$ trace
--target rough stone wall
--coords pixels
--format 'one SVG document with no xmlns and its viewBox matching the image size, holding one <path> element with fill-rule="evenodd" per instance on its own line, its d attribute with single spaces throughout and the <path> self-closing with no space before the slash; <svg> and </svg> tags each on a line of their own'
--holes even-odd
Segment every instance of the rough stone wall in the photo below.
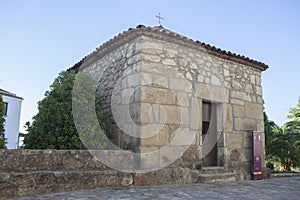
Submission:
<svg viewBox="0 0 300 200">
<path fill-rule="evenodd" d="M 250 172 L 252 159 L 251 155 L 252 149 L 251 135 L 254 130 L 264 132 L 263 121 L 262 91 L 261 82 L 261 72 L 257 69 L 210 55 L 204 50 L 195 50 L 182 44 L 172 42 L 172 41 L 161 40 L 143 36 L 142 43 L 142 65 L 141 69 L 142 73 L 141 102 L 141 124 L 154 123 L 157 127 L 162 126 L 158 135 L 145 139 L 141 140 L 141 152 L 156 151 L 169 143 L 175 143 L 178 145 L 184 145 L 191 144 L 189 153 L 194 168 L 203 155 L 201 151 L 202 147 L 202 101 L 209 101 L 217 103 L 221 108 L 221 117 L 218 127 L 218 147 L 219 165 L 223 166 L 228 169 L 232 168 L 239 172 L 242 179 L 246 178 L 250 178 Z M 185 139 L 188 134 L 194 134 L 194 139 L 192 142 Z M 180 141 L 174 139 L 177 135 Z M 264 136 L 261 143 L 264 145 Z M 157 157 L 162 159 L 162 155 Z M 141 134 L 149 134 L 146 132 Z"/>
<path fill-rule="evenodd" d="M 125 101 L 133 96 L 136 89 L 140 84 L 140 67 L 141 59 L 140 38 L 137 38 L 132 41 L 128 42 L 114 50 L 103 56 L 94 55 L 93 60 L 82 65 L 80 71 L 89 74 L 98 81 L 100 95 L 103 97 L 104 113 L 106 119 L 107 133 L 110 139 L 118 146 L 125 149 L 135 149 L 138 143 L 135 138 L 128 135 L 121 129 L 119 127 L 115 120 L 120 116 L 120 104 L 127 103 Z M 115 105 L 115 109 L 119 109 L 114 114 L 111 105 Z M 129 99 L 129 101 L 134 104 L 134 99 Z M 127 121 L 122 120 L 121 123 Z M 113 93 L 115 96 L 112 98 Z M 134 109 L 138 111 L 138 108 Z"/>
<path fill-rule="evenodd" d="M 264 146 L 263 108 L 262 103 L 261 70 L 211 55 L 204 49 L 195 48 L 178 40 L 146 36 L 141 35 L 119 46 L 103 56 L 95 55 L 81 66 L 84 71 L 94 76 L 99 82 L 101 94 L 104 98 L 104 113 L 107 118 L 108 133 L 112 141 L 120 147 L 142 153 L 140 162 L 143 167 L 159 169 L 170 164 L 174 167 L 179 165 L 195 169 L 201 167 L 202 159 L 206 154 L 203 150 L 202 125 L 202 102 L 207 101 L 216 103 L 218 115 L 217 122 L 218 165 L 228 169 L 233 169 L 240 172 L 241 179 L 250 178 L 252 145 L 251 138 L 252 131 L 257 130 L 262 132 L 262 145 Z M 174 146 L 179 148 L 178 152 L 174 153 Z M 181 158 L 171 155 L 176 153 L 180 154 Z M 188 150 L 184 159 L 183 150 Z"/>
</svg>

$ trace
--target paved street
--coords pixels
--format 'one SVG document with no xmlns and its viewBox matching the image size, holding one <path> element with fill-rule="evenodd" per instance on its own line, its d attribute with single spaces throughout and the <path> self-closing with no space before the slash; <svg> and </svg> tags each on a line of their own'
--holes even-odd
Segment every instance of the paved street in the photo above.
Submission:
<svg viewBox="0 0 300 200">
<path fill-rule="evenodd" d="M 192 199 L 264 199 L 286 199 L 291 200 L 296 199 L 300 199 L 300 177 L 280 178 L 275 178 L 266 180 L 252 181 L 243 181 L 227 183 L 199 184 L 175 185 L 148 187 L 109 188 L 99 188 L 91 190 L 86 190 L 70 192 L 51 194 L 21 198 L 19 200 L 39 199 L 42 200 L 73 200 L 96 199 L 120 199 L 124 200 L 131 199 L 183 199 L 187 200 Z"/>
</svg>

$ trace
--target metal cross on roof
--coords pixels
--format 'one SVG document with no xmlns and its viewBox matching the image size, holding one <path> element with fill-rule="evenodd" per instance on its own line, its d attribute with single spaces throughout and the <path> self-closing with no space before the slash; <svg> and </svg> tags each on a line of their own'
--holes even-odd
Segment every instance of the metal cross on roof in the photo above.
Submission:
<svg viewBox="0 0 300 200">
<path fill-rule="evenodd" d="M 159 25 L 161 25 L 161 20 L 162 20 L 164 19 L 160 16 L 160 12 L 158 16 L 157 14 L 156 17 L 157 17 L 159 21 Z"/>
</svg>

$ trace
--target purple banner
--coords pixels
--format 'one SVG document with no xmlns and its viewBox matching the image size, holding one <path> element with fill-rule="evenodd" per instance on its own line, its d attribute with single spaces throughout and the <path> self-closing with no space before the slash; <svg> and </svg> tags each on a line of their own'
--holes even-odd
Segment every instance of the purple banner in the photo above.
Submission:
<svg viewBox="0 0 300 200">
<path fill-rule="evenodd" d="M 261 179 L 262 179 L 262 164 L 261 155 L 262 151 L 261 142 L 261 133 L 258 131 L 254 131 L 253 134 L 253 178 L 254 180 Z"/>
</svg>

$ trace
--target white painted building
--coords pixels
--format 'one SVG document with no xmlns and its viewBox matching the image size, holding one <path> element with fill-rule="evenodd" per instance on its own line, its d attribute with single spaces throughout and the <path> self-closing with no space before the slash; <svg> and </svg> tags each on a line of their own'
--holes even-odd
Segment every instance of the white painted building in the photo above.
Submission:
<svg viewBox="0 0 300 200">
<path fill-rule="evenodd" d="M 18 96 L 17 95 L 7 91 L 0 89 L 0 94 L 1 94 L 3 98 L 3 102 L 4 102 L 6 107 L 5 108 L 5 138 L 7 138 L 7 143 L 6 145 L 8 149 L 17 149 L 19 145 L 18 146 L 19 140 L 19 127 L 20 123 L 21 105 L 23 98 Z"/>
</svg>

